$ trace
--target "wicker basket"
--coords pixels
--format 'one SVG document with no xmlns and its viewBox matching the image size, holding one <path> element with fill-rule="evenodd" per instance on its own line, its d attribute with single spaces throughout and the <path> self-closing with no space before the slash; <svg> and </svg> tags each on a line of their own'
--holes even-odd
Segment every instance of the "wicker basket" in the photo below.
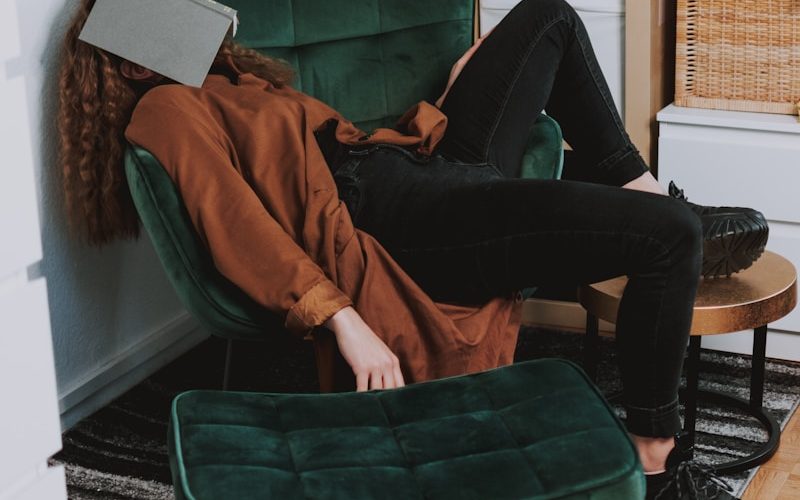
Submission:
<svg viewBox="0 0 800 500">
<path fill-rule="evenodd" d="M 678 0 L 677 17 L 676 89 L 675 104 L 681 106 L 788 114 L 797 114 L 800 97 L 800 0 Z"/>
</svg>

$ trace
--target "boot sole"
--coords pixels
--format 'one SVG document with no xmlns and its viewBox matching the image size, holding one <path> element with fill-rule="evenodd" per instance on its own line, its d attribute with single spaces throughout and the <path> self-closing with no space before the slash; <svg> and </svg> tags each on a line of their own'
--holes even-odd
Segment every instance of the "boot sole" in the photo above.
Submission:
<svg viewBox="0 0 800 500">
<path fill-rule="evenodd" d="M 716 221 L 709 227 L 705 236 L 703 260 L 701 275 L 705 278 L 729 277 L 733 274 L 748 268 L 763 254 L 767 243 L 769 230 L 766 220 L 761 213 L 754 210 L 750 212 L 743 212 L 734 216 L 725 216 Z"/>
</svg>

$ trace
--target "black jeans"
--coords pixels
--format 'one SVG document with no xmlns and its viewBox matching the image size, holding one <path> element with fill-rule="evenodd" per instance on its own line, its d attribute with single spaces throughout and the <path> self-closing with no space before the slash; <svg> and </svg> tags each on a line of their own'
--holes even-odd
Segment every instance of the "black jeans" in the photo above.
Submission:
<svg viewBox="0 0 800 500">
<path fill-rule="evenodd" d="M 442 108 L 450 120 L 445 137 L 433 158 L 421 158 L 398 147 L 378 146 L 351 154 L 334 175 L 356 226 L 375 236 L 407 272 L 436 300 L 476 304 L 495 296 L 509 296 L 521 288 L 554 283 L 590 283 L 626 274 L 630 279 L 620 305 L 616 332 L 629 431 L 642 436 L 668 437 L 680 430 L 677 392 L 700 270 L 702 239 L 699 218 L 682 203 L 664 196 L 617 188 L 648 170 L 623 129 L 580 19 L 564 0 L 524 0 L 501 22 L 474 55 L 453 86 Z M 597 182 L 516 179 L 530 126 L 544 108 L 562 125 L 565 137 L 583 161 L 583 176 Z"/>
</svg>

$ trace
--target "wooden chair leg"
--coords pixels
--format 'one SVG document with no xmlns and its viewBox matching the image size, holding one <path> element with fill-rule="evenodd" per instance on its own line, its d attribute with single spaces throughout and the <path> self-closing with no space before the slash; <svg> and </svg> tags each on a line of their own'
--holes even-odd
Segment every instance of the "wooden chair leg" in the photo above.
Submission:
<svg viewBox="0 0 800 500">
<path fill-rule="evenodd" d="M 355 379 L 349 367 L 339 352 L 334 333 L 324 328 L 318 328 L 313 331 L 313 341 L 317 367 L 320 392 L 325 393 L 355 390 Z"/>
<path fill-rule="evenodd" d="M 313 336 L 313 342 L 317 367 L 319 384 L 321 393 L 327 393 L 334 392 L 335 384 L 335 362 L 337 347 L 334 334 L 330 330 L 324 329 L 319 329 L 314 331 Z"/>
</svg>

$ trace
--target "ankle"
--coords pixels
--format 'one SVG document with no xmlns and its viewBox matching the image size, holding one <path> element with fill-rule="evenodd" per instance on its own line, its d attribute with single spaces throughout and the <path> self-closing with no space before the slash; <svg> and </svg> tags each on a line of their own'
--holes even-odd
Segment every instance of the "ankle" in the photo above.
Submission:
<svg viewBox="0 0 800 500">
<path fill-rule="evenodd" d="M 666 470 L 666 465 L 667 457 L 676 445 L 675 439 L 672 437 L 662 438 L 646 437 L 631 434 L 632 439 L 637 449 L 645 474 L 654 474 L 662 472 Z"/>
<path fill-rule="evenodd" d="M 668 195 L 667 191 L 660 185 L 650 172 L 646 172 L 639 177 L 629 182 L 622 186 L 623 188 L 651 193 L 661 195 Z"/>
</svg>

